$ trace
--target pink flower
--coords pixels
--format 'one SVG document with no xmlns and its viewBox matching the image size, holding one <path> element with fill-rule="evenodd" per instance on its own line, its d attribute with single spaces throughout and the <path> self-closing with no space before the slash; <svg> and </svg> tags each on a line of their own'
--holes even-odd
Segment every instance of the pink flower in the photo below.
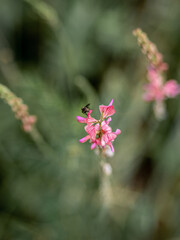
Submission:
<svg viewBox="0 0 180 240">
<path fill-rule="evenodd" d="M 115 112 L 115 110 L 113 106 L 112 107 L 113 102 L 113 98 L 108 106 L 102 105 L 99 106 L 100 113 L 103 114 L 103 119 L 105 119 L 107 117 L 112 116 Z"/>
<path fill-rule="evenodd" d="M 164 84 L 163 91 L 163 92 L 166 97 L 173 98 L 177 96 L 180 92 L 180 84 L 179 86 L 175 80 L 170 80 L 168 81 Z"/>
<path fill-rule="evenodd" d="M 140 46 L 142 51 L 146 56 L 148 60 L 150 67 L 148 68 L 147 77 L 149 81 L 149 84 L 144 85 L 145 93 L 143 96 L 144 100 L 147 101 L 154 101 L 154 112 L 157 119 L 161 120 L 165 118 L 166 114 L 166 108 L 164 102 L 165 98 L 173 98 L 180 94 L 180 85 L 174 80 L 170 80 L 166 82 L 164 82 L 164 78 L 163 74 L 168 68 L 168 64 L 164 62 L 163 57 L 163 56 L 158 50 L 155 44 L 149 40 L 147 34 L 143 32 L 140 28 L 138 28 L 133 31 L 133 34 L 137 37 L 138 43 Z"/>
<path fill-rule="evenodd" d="M 146 101 L 151 101 L 155 100 L 156 101 L 160 101 L 164 99 L 164 95 L 162 87 L 159 86 L 153 83 L 148 84 L 144 85 L 144 88 L 145 92 L 143 96 L 143 99 Z"/>
<path fill-rule="evenodd" d="M 150 83 L 145 85 L 144 86 L 145 94 L 143 96 L 144 100 L 147 101 L 151 101 L 155 100 L 156 101 L 160 101 L 164 99 L 163 88 L 163 80 L 161 76 L 156 70 L 156 69 L 151 66 L 151 67 L 148 68 L 147 77 Z"/>
<path fill-rule="evenodd" d="M 143 97 L 145 101 L 162 101 L 166 98 L 173 98 L 177 96 L 180 92 L 180 87 L 175 80 L 170 80 L 163 84 L 163 80 L 162 76 L 155 68 L 151 67 L 148 70 L 147 76 L 150 83 L 145 85 L 144 87 L 145 91 L 145 93 Z"/>
<path fill-rule="evenodd" d="M 162 77 L 158 72 L 153 66 L 151 66 L 148 68 L 147 77 L 149 81 L 149 82 L 158 87 L 161 87 L 163 83 L 163 81 Z"/>
<path fill-rule="evenodd" d="M 86 123 L 86 118 L 79 116 L 76 117 L 78 122 L 81 123 Z"/>
<path fill-rule="evenodd" d="M 76 117 L 78 122 L 82 123 L 91 124 L 95 123 L 98 121 L 90 116 L 90 115 L 92 112 L 92 111 L 91 109 L 88 113 L 87 117 L 86 118 L 79 116 Z"/>
<path fill-rule="evenodd" d="M 32 130 L 33 126 L 33 125 L 36 121 L 36 116 L 30 115 L 29 116 L 25 116 L 22 120 L 23 124 L 23 128 L 25 132 L 30 132 Z"/>
<path fill-rule="evenodd" d="M 155 67 L 151 66 L 148 68 L 147 77 L 150 83 L 145 85 L 144 88 L 145 92 L 143 96 L 143 99 L 146 101 L 155 101 L 154 108 L 154 113 L 157 119 L 161 120 L 165 118 L 166 116 L 166 108 L 164 102 L 165 99 L 168 98 L 173 98 L 177 96 L 180 92 L 180 85 L 174 80 L 170 80 L 165 83 L 163 83 L 163 77 L 161 73 L 158 68 L 153 68 Z"/>
<path fill-rule="evenodd" d="M 111 122 L 111 117 L 109 117 L 105 122 L 105 120 L 108 116 L 112 116 L 115 112 L 113 105 L 112 107 L 113 101 L 113 99 L 108 106 L 102 105 L 99 106 L 100 111 L 101 115 L 100 120 L 96 120 L 89 115 L 93 112 L 90 110 L 86 118 L 83 118 L 79 116 L 77 116 L 77 121 L 81 123 L 85 123 L 88 124 L 84 127 L 86 132 L 89 134 L 85 136 L 85 137 L 79 140 L 79 142 L 83 143 L 89 140 L 90 140 L 91 145 L 91 149 L 97 148 L 95 147 L 98 146 L 101 148 L 106 148 L 104 147 L 109 146 L 110 147 L 112 152 L 114 152 L 114 149 L 112 143 L 117 136 L 117 135 L 121 133 L 121 130 L 118 129 L 114 132 L 112 132 L 112 128 L 109 126 L 110 120 Z"/>
</svg>

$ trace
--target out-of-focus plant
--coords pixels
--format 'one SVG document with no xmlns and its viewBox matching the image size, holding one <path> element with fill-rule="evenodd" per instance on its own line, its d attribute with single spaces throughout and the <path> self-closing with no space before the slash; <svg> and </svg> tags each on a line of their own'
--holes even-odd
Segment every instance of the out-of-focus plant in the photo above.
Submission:
<svg viewBox="0 0 180 240">
<path fill-rule="evenodd" d="M 22 124 L 22 127 L 25 132 L 31 132 L 34 125 L 36 121 L 36 116 L 32 115 L 29 114 L 27 105 L 22 102 L 24 101 L 20 98 L 19 98 L 5 86 L 1 84 L 0 85 L 0 97 L 10 106 L 12 110 L 15 114 L 15 117 L 20 120 L 21 120 Z"/>
<path fill-rule="evenodd" d="M 24 134 L 16 127 L 17 123 L 4 103 L 0 105 L 2 116 L 0 127 L 0 209 L 0 239 L 24 240 L 29 239 L 60 240 L 83 239 L 121 239 L 136 240 L 145 239 L 150 240 L 175 239 L 180 237 L 178 212 L 179 208 L 178 194 L 180 139 L 179 131 L 180 127 L 178 101 L 167 101 L 169 117 L 160 124 L 152 118 L 149 112 L 149 104 L 145 104 L 139 97 L 142 91 L 140 86 L 143 79 L 144 61 L 135 62 L 135 53 L 137 47 L 131 35 L 132 26 L 139 24 L 155 37 L 163 52 L 166 51 L 168 62 L 171 66 L 170 72 L 174 79 L 179 79 L 178 62 L 179 37 L 178 18 L 178 1 L 138 1 L 102 1 L 82 0 L 64 1 L 26 0 L 22 1 L 0 1 L 0 46 L 2 55 L 7 56 L 3 49 L 10 49 L 13 54 L 13 61 L 1 61 L 0 68 L 1 82 L 23 99 L 38 118 L 37 129 L 35 125 L 29 134 Z M 85 101 L 94 105 L 100 101 L 105 103 L 112 95 L 114 99 L 116 112 L 109 125 L 114 129 L 121 123 L 120 128 L 125 134 L 112 143 L 116 151 L 112 159 L 108 158 L 114 154 L 109 147 L 103 148 L 107 157 L 100 156 L 101 148 L 97 146 L 90 152 L 88 144 L 78 144 L 77 135 L 84 137 L 84 124 L 73 121 Z M 92 117 L 96 115 L 96 108 L 93 107 Z"/>
<path fill-rule="evenodd" d="M 165 118 L 166 116 L 166 108 L 164 102 L 165 98 L 173 98 L 177 96 L 180 92 L 180 87 L 176 81 L 174 80 L 169 80 L 165 83 L 165 78 L 163 73 L 168 69 L 168 64 L 163 61 L 163 57 L 162 55 L 158 50 L 155 44 L 150 41 L 147 36 L 142 30 L 138 28 L 138 29 L 134 30 L 133 33 L 137 38 L 139 44 L 142 50 L 142 52 L 147 58 L 149 63 L 147 71 L 147 79 L 149 80 L 149 84 L 146 84 L 144 87 L 145 93 L 143 97 L 145 101 L 155 101 L 154 108 L 154 113 L 156 117 L 156 118 L 160 120 Z"/>
<path fill-rule="evenodd" d="M 57 13 L 55 9 L 50 6 L 52 5 L 50 5 L 45 2 L 40 0 L 41 1 L 37 0 L 39 1 L 33 0 L 23 0 L 26 2 L 31 5 L 42 18 L 46 20 L 46 21 L 51 27 L 56 29 L 59 23 L 59 21 Z"/>
</svg>

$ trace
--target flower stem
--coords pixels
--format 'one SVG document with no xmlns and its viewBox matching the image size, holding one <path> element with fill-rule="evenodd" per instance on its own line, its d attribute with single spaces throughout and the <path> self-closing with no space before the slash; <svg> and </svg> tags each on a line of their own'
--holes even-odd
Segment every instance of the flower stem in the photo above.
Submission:
<svg viewBox="0 0 180 240">
<path fill-rule="evenodd" d="M 99 187 L 100 199 L 102 208 L 102 212 L 108 212 L 110 207 L 111 207 L 112 203 L 112 189 L 110 179 L 110 175 L 108 171 L 107 173 L 107 169 L 106 166 L 110 166 L 111 165 L 106 162 L 106 157 L 104 153 L 104 149 L 100 149 L 100 165 L 101 169 L 100 174 L 100 189 Z"/>
</svg>

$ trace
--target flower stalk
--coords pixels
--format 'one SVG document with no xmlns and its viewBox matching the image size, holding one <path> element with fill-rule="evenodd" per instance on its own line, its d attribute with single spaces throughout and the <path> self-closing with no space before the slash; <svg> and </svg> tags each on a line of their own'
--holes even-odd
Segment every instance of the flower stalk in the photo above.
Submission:
<svg viewBox="0 0 180 240">
<path fill-rule="evenodd" d="M 0 98 L 2 98 L 11 108 L 14 113 L 15 113 L 15 117 L 21 121 L 22 123 L 22 127 L 25 132 L 31 132 L 36 121 L 36 116 L 32 115 L 29 114 L 28 110 L 28 106 L 24 104 L 22 99 L 20 98 L 19 98 L 5 86 L 1 84 L 0 85 Z"/>
<path fill-rule="evenodd" d="M 149 63 L 154 68 L 159 70 L 160 71 L 166 71 L 168 68 L 168 64 L 163 61 L 163 55 L 158 51 L 157 47 L 154 43 L 150 41 L 146 33 L 145 33 L 139 28 L 135 29 L 133 32 L 133 34 L 136 38 L 137 36 L 138 45 L 140 46 L 142 53 L 146 56 Z"/>
<path fill-rule="evenodd" d="M 97 120 L 91 116 L 92 110 L 88 110 L 88 113 L 86 118 L 77 115 L 77 121 L 81 123 L 85 123 L 86 125 L 84 128 L 88 135 L 78 141 L 83 143 L 89 140 L 91 144 L 91 150 L 94 150 L 97 155 L 99 155 L 100 160 L 99 164 L 101 168 L 100 179 L 100 183 L 99 190 L 101 201 L 102 209 L 102 213 L 108 212 L 112 204 L 113 195 L 109 176 L 110 177 L 112 173 L 112 169 L 111 164 L 107 161 L 107 157 L 112 157 L 114 154 L 114 148 L 112 143 L 115 139 L 122 131 L 118 128 L 114 133 L 109 125 L 112 115 L 115 114 L 115 110 L 113 106 L 113 99 L 108 106 L 100 105 L 99 108 L 101 114 L 99 120 Z"/>
<path fill-rule="evenodd" d="M 79 142 L 83 143 L 89 140 L 91 144 L 91 150 L 93 150 L 94 148 L 95 153 L 100 156 L 101 160 L 100 161 L 100 165 L 104 174 L 108 176 L 112 174 L 112 169 L 111 165 L 104 160 L 107 157 L 112 157 L 114 154 L 114 148 L 112 143 L 117 136 L 117 135 L 121 133 L 121 129 L 118 129 L 114 132 L 112 132 L 112 128 L 109 125 L 111 118 L 112 115 L 115 114 L 115 110 L 113 106 L 113 99 L 109 104 L 108 106 L 102 105 L 98 106 L 101 114 L 99 120 L 94 119 L 96 118 L 91 117 L 92 110 L 88 110 L 88 113 L 86 118 L 79 116 L 77 116 L 77 121 L 81 123 L 85 123 L 86 125 L 84 128 L 88 135 L 79 140 Z"/>
<path fill-rule="evenodd" d="M 173 79 L 171 79 L 167 81 L 165 81 L 165 77 L 163 73 L 168 69 L 168 64 L 163 61 L 163 56 L 158 50 L 155 44 L 150 41 L 146 34 L 142 30 L 138 28 L 133 31 L 134 36 L 138 37 L 137 38 L 138 43 L 141 48 L 143 54 L 147 57 L 148 61 L 147 74 L 147 78 L 149 82 L 148 84 L 144 85 L 144 88 L 145 92 L 143 96 L 143 99 L 148 102 L 152 101 L 154 102 L 154 106 L 153 108 L 155 117 L 159 120 L 165 119 L 166 115 L 166 107 L 165 103 L 164 103 L 167 98 L 175 98 L 179 93 L 180 95 L 180 85 Z"/>
</svg>

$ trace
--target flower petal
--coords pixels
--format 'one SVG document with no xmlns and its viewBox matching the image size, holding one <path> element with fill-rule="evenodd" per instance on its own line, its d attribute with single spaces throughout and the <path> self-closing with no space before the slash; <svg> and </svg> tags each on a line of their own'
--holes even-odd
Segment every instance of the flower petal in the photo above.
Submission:
<svg viewBox="0 0 180 240">
<path fill-rule="evenodd" d="M 95 141 L 96 139 L 96 127 L 97 123 L 95 126 L 91 125 L 87 125 L 85 126 L 85 130 L 90 136 L 91 141 Z"/>
<path fill-rule="evenodd" d="M 174 80 L 170 80 L 166 82 L 163 88 L 163 91 L 166 96 L 170 98 L 174 98 L 176 96 L 180 93 L 180 85 Z"/>
<path fill-rule="evenodd" d="M 96 147 L 97 143 L 93 143 L 91 146 L 91 150 L 92 150 Z"/>
<path fill-rule="evenodd" d="M 87 124 L 91 124 L 97 122 L 97 120 L 96 119 L 91 117 L 90 115 L 92 112 L 92 111 L 91 109 L 88 113 L 86 121 Z"/>
<path fill-rule="evenodd" d="M 102 130 L 105 132 L 112 132 L 112 130 L 110 126 L 104 121 L 103 121 L 101 125 Z"/>
<path fill-rule="evenodd" d="M 164 98 L 164 94 L 162 86 L 155 85 L 154 83 L 152 83 L 144 85 L 145 92 L 143 96 L 143 99 L 146 101 L 150 101 L 157 100 L 157 101 L 165 99 Z"/>
<path fill-rule="evenodd" d="M 109 138 L 108 134 L 103 134 L 101 138 L 101 146 L 104 147 L 105 145 L 109 143 Z"/>
<path fill-rule="evenodd" d="M 81 123 L 86 123 L 86 118 L 79 116 L 76 117 L 78 122 Z"/>
<path fill-rule="evenodd" d="M 115 110 L 113 106 L 111 105 L 109 106 L 101 105 L 100 104 L 99 109 L 101 113 L 102 115 L 103 113 L 103 119 L 105 119 L 107 117 L 112 116 L 115 112 Z"/>
<path fill-rule="evenodd" d="M 112 143 L 109 144 L 109 145 L 111 149 L 112 152 L 114 152 L 114 148 Z"/>
<path fill-rule="evenodd" d="M 90 136 L 88 135 L 78 141 L 81 143 L 83 143 L 90 139 Z"/>
<path fill-rule="evenodd" d="M 113 118 L 109 117 L 106 122 L 106 124 L 109 124 L 112 119 Z"/>
<path fill-rule="evenodd" d="M 162 77 L 155 68 L 151 66 L 151 67 L 148 68 L 147 77 L 151 84 L 156 85 L 154 86 L 161 87 L 163 85 L 163 81 Z"/>
<path fill-rule="evenodd" d="M 101 113 L 102 115 L 103 113 L 103 119 L 104 119 L 109 116 L 112 116 L 115 112 L 115 110 L 113 106 L 112 107 L 113 101 L 113 99 L 112 99 L 108 106 L 103 105 L 99 105 L 99 109 Z"/>
<path fill-rule="evenodd" d="M 112 106 L 113 102 L 113 99 L 112 99 L 108 106 Z"/>
<path fill-rule="evenodd" d="M 95 127 L 92 125 L 86 125 L 84 128 L 87 133 L 90 134 L 92 134 L 90 133 L 95 131 Z"/>
<path fill-rule="evenodd" d="M 115 132 L 116 135 L 121 134 L 121 130 L 119 129 L 118 128 Z"/>
</svg>

